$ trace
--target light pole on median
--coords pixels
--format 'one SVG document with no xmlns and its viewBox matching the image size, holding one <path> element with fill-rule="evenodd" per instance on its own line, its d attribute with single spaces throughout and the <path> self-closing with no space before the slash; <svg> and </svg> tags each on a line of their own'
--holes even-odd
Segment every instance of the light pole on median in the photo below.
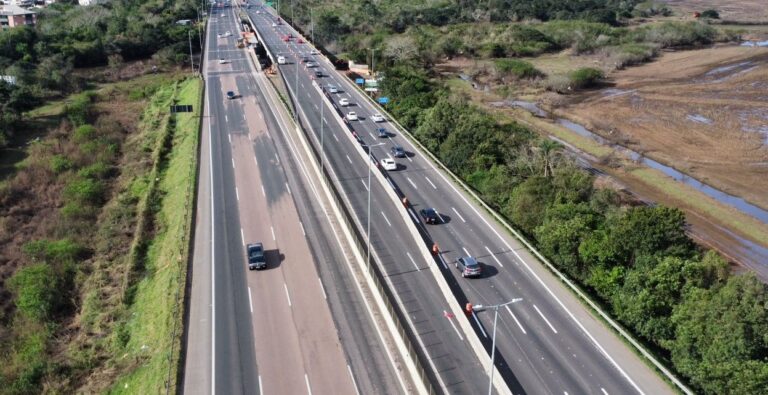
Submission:
<svg viewBox="0 0 768 395">
<path fill-rule="evenodd" d="M 491 363 L 490 365 L 488 395 L 492 395 L 493 381 L 493 376 L 495 365 L 495 344 L 497 323 L 498 313 L 499 308 L 515 303 L 519 302 L 523 300 L 522 298 L 516 298 L 501 304 L 483 306 L 485 305 L 478 305 L 472 307 L 472 312 L 480 312 L 486 310 L 494 310 L 494 319 L 492 341 L 492 348 Z"/>
<path fill-rule="evenodd" d="M 371 184 L 372 162 L 372 148 L 378 146 L 385 145 L 385 143 L 377 143 L 379 144 L 369 145 L 368 148 L 368 198 L 367 233 L 367 255 L 366 262 L 368 270 L 370 271 L 370 226 L 371 218 L 370 220 L 371 212 Z"/>
</svg>

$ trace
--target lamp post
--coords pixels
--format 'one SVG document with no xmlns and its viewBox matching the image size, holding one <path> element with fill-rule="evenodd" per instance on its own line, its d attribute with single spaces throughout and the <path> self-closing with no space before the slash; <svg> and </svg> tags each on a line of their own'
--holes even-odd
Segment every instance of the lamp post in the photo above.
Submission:
<svg viewBox="0 0 768 395">
<path fill-rule="evenodd" d="M 489 380 L 488 395 L 492 395 L 493 381 L 493 376 L 495 364 L 495 348 L 496 333 L 498 313 L 499 308 L 515 303 L 519 302 L 523 300 L 522 298 L 516 298 L 501 304 L 483 306 L 485 305 L 477 305 L 472 307 L 472 312 L 479 312 L 490 309 L 494 310 L 494 319 L 492 341 L 492 348 L 491 363 L 489 369 Z"/>
<path fill-rule="evenodd" d="M 194 68 L 192 51 L 191 38 L 191 30 L 188 30 L 188 37 L 190 56 L 190 60 L 191 70 L 194 75 Z"/>
<path fill-rule="evenodd" d="M 371 152 L 373 147 L 384 145 L 386 143 L 377 143 L 379 144 L 369 145 L 368 148 L 368 191 L 367 226 L 367 256 L 366 261 L 368 270 L 370 270 L 370 229 L 371 199 L 371 183 L 372 161 L 372 156 Z"/>
<path fill-rule="evenodd" d="M 324 150 L 324 125 L 323 127 L 324 121 L 324 108 L 325 106 L 322 100 L 322 96 L 320 98 L 321 104 L 320 102 L 321 110 L 321 118 L 320 122 L 321 124 L 320 130 L 321 128 L 321 174 L 324 178 L 324 159 L 325 155 Z M 321 95 L 325 94 L 321 93 Z"/>
</svg>

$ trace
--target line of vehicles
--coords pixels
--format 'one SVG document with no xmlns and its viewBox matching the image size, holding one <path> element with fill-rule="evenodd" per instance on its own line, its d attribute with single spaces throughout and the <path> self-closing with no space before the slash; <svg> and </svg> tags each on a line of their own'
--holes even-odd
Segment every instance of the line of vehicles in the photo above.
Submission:
<svg viewBox="0 0 768 395">
<path fill-rule="evenodd" d="M 461 256 L 453 263 L 463 278 L 472 278 L 481 277 L 483 273 L 482 265 L 474 256 Z M 247 263 L 250 270 L 262 270 L 268 267 L 264 254 L 263 245 L 259 243 L 253 243 L 246 246 Z M 404 148 L 398 144 L 394 144 L 390 148 L 388 156 L 379 161 L 380 167 L 387 171 L 397 171 L 400 167 L 394 158 L 406 158 L 407 154 Z M 298 61 L 309 70 L 314 69 L 310 75 L 319 79 L 325 76 L 318 63 L 309 56 L 320 54 L 315 50 L 311 50 L 308 55 L 302 55 Z M 425 224 L 434 225 L 446 223 L 440 213 L 435 208 L 429 207 L 419 210 L 420 218 Z M 361 121 L 360 117 L 355 110 L 342 113 L 343 118 L 348 122 Z M 289 33 L 281 36 L 281 40 L 286 43 L 293 41 L 297 44 L 303 44 L 304 40 Z M 355 105 L 347 97 L 337 97 L 339 107 L 347 108 Z M 332 84 L 324 85 L 323 90 L 331 94 L 337 94 L 342 93 L 339 88 Z M 386 118 L 380 113 L 375 113 L 369 117 L 376 124 L 387 122 Z M 391 138 L 390 134 L 385 127 L 378 127 L 376 131 L 379 138 Z M 288 65 L 289 61 L 287 56 L 280 54 L 276 58 L 278 65 Z M 282 26 L 282 21 L 278 18 L 272 23 L 272 27 Z M 227 92 L 227 97 L 231 99 L 235 97 L 234 92 Z"/>
</svg>

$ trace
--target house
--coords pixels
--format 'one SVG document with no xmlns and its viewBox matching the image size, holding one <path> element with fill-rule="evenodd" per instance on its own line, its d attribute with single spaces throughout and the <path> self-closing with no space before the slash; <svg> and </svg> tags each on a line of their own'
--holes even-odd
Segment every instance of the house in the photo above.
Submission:
<svg viewBox="0 0 768 395">
<path fill-rule="evenodd" d="M 82 6 L 87 6 L 92 5 L 103 4 L 107 2 L 106 0 L 78 0 L 78 4 Z"/>
<path fill-rule="evenodd" d="M 3 30 L 25 25 L 35 25 L 36 21 L 36 12 L 22 8 L 16 5 L 0 5 L 0 29 L 4 29 Z"/>
</svg>

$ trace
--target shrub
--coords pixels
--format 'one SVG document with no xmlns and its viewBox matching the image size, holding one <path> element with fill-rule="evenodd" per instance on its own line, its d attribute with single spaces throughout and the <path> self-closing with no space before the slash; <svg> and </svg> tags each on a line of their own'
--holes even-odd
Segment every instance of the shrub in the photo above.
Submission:
<svg viewBox="0 0 768 395">
<path fill-rule="evenodd" d="M 701 13 L 701 17 L 706 18 L 714 19 L 718 19 L 720 18 L 719 13 L 717 10 L 711 9 L 707 9 Z"/>
<path fill-rule="evenodd" d="M 78 171 L 78 176 L 84 178 L 97 179 L 105 179 L 110 175 L 112 171 L 111 167 L 106 164 L 102 162 L 98 162 L 91 165 L 87 166 L 83 168 Z"/>
<path fill-rule="evenodd" d="M 76 126 L 80 126 L 86 124 L 91 114 L 91 109 L 92 100 L 95 96 L 95 93 L 91 92 L 85 92 L 75 96 L 73 100 L 65 106 L 65 113 L 70 122 Z"/>
<path fill-rule="evenodd" d="M 628 66 L 635 65 L 649 61 L 658 55 L 658 45 L 639 43 L 628 43 L 619 46 L 609 47 L 604 50 L 605 55 L 611 60 L 615 68 L 620 69 Z"/>
<path fill-rule="evenodd" d="M 511 75 L 519 79 L 529 79 L 543 76 L 543 73 L 537 69 L 530 63 L 522 60 L 512 59 L 498 59 L 494 62 L 497 71 L 502 74 Z"/>
<path fill-rule="evenodd" d="M 63 155 L 53 155 L 50 160 L 50 170 L 56 174 L 59 174 L 71 169 L 73 167 L 73 163 L 70 159 Z"/>
<path fill-rule="evenodd" d="M 592 87 L 599 83 L 604 77 L 604 73 L 600 70 L 594 68 L 586 67 L 575 70 L 569 74 L 569 78 L 571 85 L 572 89 L 576 89 L 587 88 Z"/>
<path fill-rule="evenodd" d="M 86 249 L 73 241 L 68 239 L 60 240 L 38 240 L 27 242 L 22 248 L 23 252 L 30 258 L 37 261 L 44 261 L 52 264 L 56 262 L 74 262 L 82 256 Z"/>
<path fill-rule="evenodd" d="M 664 23 L 644 26 L 634 30 L 630 36 L 635 42 L 642 42 L 657 43 L 663 47 L 686 46 L 708 44 L 712 43 L 717 36 L 717 30 L 710 26 L 699 22 L 666 22 Z"/>
<path fill-rule="evenodd" d="M 15 303 L 19 312 L 26 317 L 34 321 L 43 322 L 50 318 L 53 313 L 59 299 L 60 294 L 57 289 L 57 277 L 52 267 L 46 263 L 38 263 L 18 270 L 9 281 L 10 287 L 15 293 Z"/>
<path fill-rule="evenodd" d="M 73 135 L 74 142 L 79 143 L 83 143 L 92 140 L 96 135 L 97 131 L 93 125 L 87 124 L 83 124 L 76 128 Z"/>
<path fill-rule="evenodd" d="M 68 199 L 72 200 L 76 202 L 85 203 L 95 205 L 101 203 L 105 189 L 104 185 L 101 181 L 88 178 L 81 178 L 79 177 L 69 182 L 64 191 L 64 196 Z"/>
<path fill-rule="evenodd" d="M 566 93 L 572 90 L 570 79 L 566 76 L 560 75 L 555 75 L 548 78 L 544 83 L 544 88 L 550 91 L 561 93 Z"/>
</svg>

